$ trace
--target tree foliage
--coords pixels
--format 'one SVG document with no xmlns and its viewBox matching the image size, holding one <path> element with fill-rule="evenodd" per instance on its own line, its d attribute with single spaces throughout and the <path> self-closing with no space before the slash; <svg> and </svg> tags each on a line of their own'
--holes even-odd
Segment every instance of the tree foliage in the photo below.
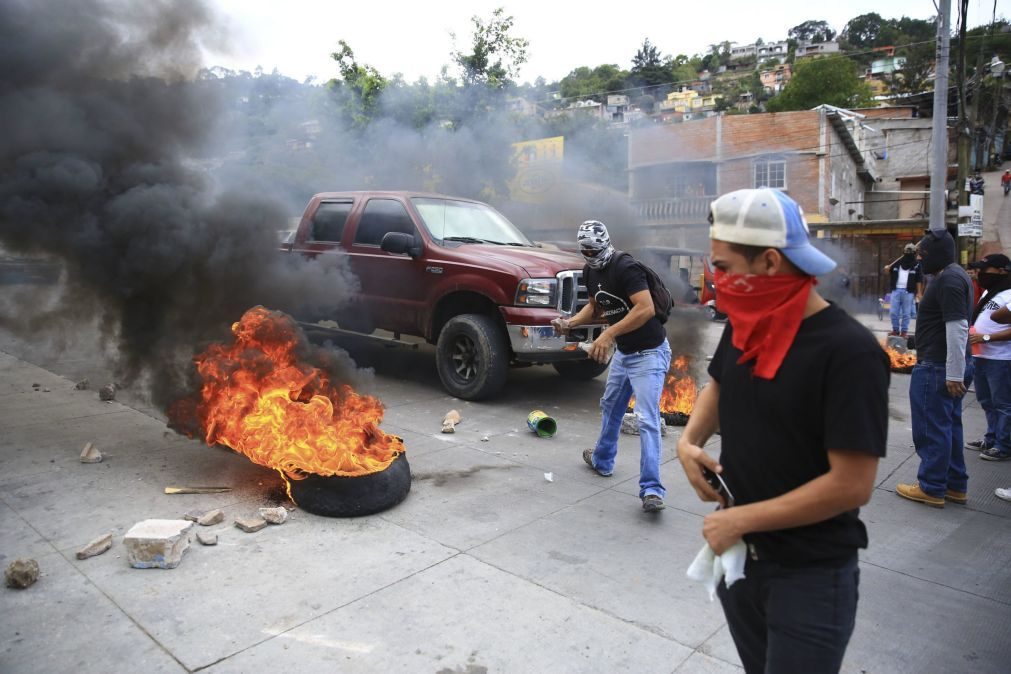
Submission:
<svg viewBox="0 0 1011 674">
<path fill-rule="evenodd" d="M 328 81 L 328 88 L 343 95 L 345 112 L 353 125 L 360 128 L 368 124 L 373 117 L 378 107 L 380 98 L 388 82 L 373 66 L 360 64 L 356 60 L 352 49 L 346 41 L 338 40 L 339 50 L 330 54 L 331 58 L 337 63 L 341 78 Z"/>
<path fill-rule="evenodd" d="M 825 20 L 808 20 L 790 29 L 787 34 L 789 39 L 797 41 L 826 42 L 833 40 L 837 34 Z"/>
<path fill-rule="evenodd" d="M 467 53 L 456 48 L 452 53 L 452 59 L 460 69 L 464 85 L 483 85 L 491 89 L 502 89 L 513 83 L 513 78 L 517 77 L 522 66 L 527 60 L 528 40 L 510 35 L 514 20 L 513 16 L 504 16 L 504 9 L 500 7 L 493 10 L 491 18 L 486 22 L 476 15 L 472 17 L 473 30 L 470 49 Z"/>
<path fill-rule="evenodd" d="M 855 64 L 844 58 L 817 58 L 802 60 L 795 65 L 792 79 L 780 94 L 771 99 L 766 106 L 769 111 L 776 112 L 810 109 L 822 104 L 845 108 L 863 107 L 872 104 L 872 96 L 869 88 L 857 75 Z"/>
<path fill-rule="evenodd" d="M 577 99 L 599 97 L 604 94 L 621 91 L 626 88 L 630 73 L 613 64 L 604 64 L 591 69 L 587 67 L 581 67 L 572 71 L 561 80 L 558 87 L 562 97 L 566 99 Z"/>
<path fill-rule="evenodd" d="M 662 56 L 658 48 L 646 38 L 632 60 L 632 67 L 630 71 L 630 82 L 637 86 L 650 87 L 668 83 L 674 81 L 673 70 L 673 59 Z"/>
</svg>

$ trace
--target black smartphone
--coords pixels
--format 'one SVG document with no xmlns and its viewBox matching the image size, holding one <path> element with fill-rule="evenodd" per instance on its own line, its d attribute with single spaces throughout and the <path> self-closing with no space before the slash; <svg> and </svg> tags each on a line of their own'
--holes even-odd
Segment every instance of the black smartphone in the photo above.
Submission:
<svg viewBox="0 0 1011 674">
<path fill-rule="evenodd" d="M 704 466 L 702 468 L 704 477 L 708 484 L 724 498 L 727 507 L 733 506 L 735 502 L 733 495 L 720 475 Z"/>
</svg>

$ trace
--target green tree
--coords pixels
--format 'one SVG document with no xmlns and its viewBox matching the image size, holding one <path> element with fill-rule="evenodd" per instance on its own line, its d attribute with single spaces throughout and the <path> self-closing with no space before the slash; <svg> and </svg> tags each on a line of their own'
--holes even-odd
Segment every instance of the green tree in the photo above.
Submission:
<svg viewBox="0 0 1011 674">
<path fill-rule="evenodd" d="M 771 112 L 777 112 L 810 109 L 822 104 L 845 108 L 863 107 L 872 104 L 872 95 L 870 89 L 857 75 L 855 64 L 844 58 L 818 58 L 803 60 L 797 63 L 791 80 L 780 94 L 769 100 L 766 107 Z"/>
<path fill-rule="evenodd" d="M 329 89 L 342 95 L 344 99 L 344 111 L 353 125 L 358 128 L 366 127 L 374 116 L 378 108 L 381 95 L 389 82 L 372 66 L 357 63 L 352 49 L 346 41 L 340 39 L 338 51 L 331 53 L 331 58 L 336 61 L 340 74 L 340 79 L 331 79 L 327 85 Z"/>
<path fill-rule="evenodd" d="M 654 86 L 668 83 L 673 81 L 673 68 L 672 59 L 663 57 L 657 47 L 646 38 L 631 61 L 633 65 L 630 71 L 632 82 L 639 86 Z"/>
<path fill-rule="evenodd" d="M 527 60 L 528 40 L 510 35 L 514 20 L 512 16 L 505 16 L 503 7 L 494 9 L 490 20 L 486 23 L 478 16 L 472 16 L 473 31 L 469 53 L 458 50 L 452 51 L 452 59 L 460 69 L 464 85 L 483 85 L 490 89 L 500 90 L 512 84 L 521 67 Z M 457 38 L 452 34 L 453 43 Z"/>
<path fill-rule="evenodd" d="M 626 88 L 629 72 L 620 69 L 616 64 L 604 64 L 592 69 L 584 66 L 573 70 L 560 81 L 559 90 L 562 97 L 568 99 L 598 97 L 608 93 L 618 92 Z"/>
<path fill-rule="evenodd" d="M 797 42 L 803 41 L 820 42 L 825 42 L 833 40 L 837 34 L 825 20 L 809 20 L 791 28 L 788 32 L 788 38 Z"/>
<path fill-rule="evenodd" d="M 895 93 L 910 94 L 921 93 L 933 87 L 929 80 L 933 72 L 934 58 L 934 46 L 930 44 L 920 44 L 900 50 L 899 54 L 905 58 L 903 66 L 891 78 L 891 88 Z"/>
<path fill-rule="evenodd" d="M 873 12 L 861 15 L 850 20 L 844 28 L 841 35 L 851 46 L 863 48 L 877 46 L 879 37 L 888 22 L 878 14 Z"/>
</svg>

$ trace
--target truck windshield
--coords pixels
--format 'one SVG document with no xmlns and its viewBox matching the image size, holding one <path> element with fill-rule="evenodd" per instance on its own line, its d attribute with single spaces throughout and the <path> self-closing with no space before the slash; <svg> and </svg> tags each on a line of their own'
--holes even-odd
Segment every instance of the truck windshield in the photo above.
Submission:
<svg viewBox="0 0 1011 674">
<path fill-rule="evenodd" d="M 450 240 L 468 243 L 489 243 L 505 245 L 530 246 L 530 241 L 511 223 L 503 216 L 493 209 L 483 204 L 444 199 L 416 197 L 411 199 L 422 218 L 432 237 L 439 240 Z"/>
</svg>

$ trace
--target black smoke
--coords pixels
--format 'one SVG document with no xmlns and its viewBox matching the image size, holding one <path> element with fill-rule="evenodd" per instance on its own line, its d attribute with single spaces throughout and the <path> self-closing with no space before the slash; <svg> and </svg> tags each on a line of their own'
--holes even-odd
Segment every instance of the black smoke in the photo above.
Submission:
<svg viewBox="0 0 1011 674">
<path fill-rule="evenodd" d="M 0 326 L 26 337 L 97 323 L 105 340 L 115 342 L 117 378 L 124 383 L 146 383 L 154 401 L 163 406 L 186 387 L 192 352 L 222 335 L 247 308 L 259 304 L 290 311 L 332 311 L 353 292 L 354 282 L 344 269 L 294 260 L 278 253 L 277 233 L 290 215 L 286 206 L 265 191 L 220 181 L 191 162 L 214 144 L 222 101 L 192 79 L 200 64 L 201 47 L 221 40 L 210 9 L 200 0 L 158 0 L 141 3 L 113 0 L 4 0 L 0 5 L 0 117 L 0 245 L 10 253 L 44 254 L 60 260 L 66 272 L 55 297 L 42 304 L 36 294 L 4 293 L 0 307 Z"/>
</svg>

